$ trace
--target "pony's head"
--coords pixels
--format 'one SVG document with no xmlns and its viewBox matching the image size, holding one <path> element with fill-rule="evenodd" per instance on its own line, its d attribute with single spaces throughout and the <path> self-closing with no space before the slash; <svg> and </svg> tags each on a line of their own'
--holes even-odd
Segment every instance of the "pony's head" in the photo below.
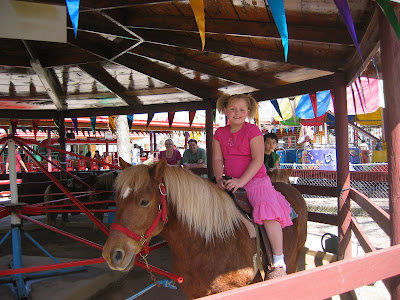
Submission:
<svg viewBox="0 0 400 300">
<path fill-rule="evenodd" d="M 125 229 L 139 236 L 144 236 L 152 225 L 159 211 L 160 201 L 159 183 L 162 181 L 167 165 L 165 160 L 161 160 L 158 164 L 151 166 L 143 165 L 132 166 L 120 159 L 120 164 L 123 170 L 118 176 L 115 182 L 115 201 L 117 210 L 113 225 L 111 226 L 110 234 L 103 249 L 103 256 L 112 269 L 123 271 L 127 271 L 132 268 L 136 256 L 142 249 L 144 242 L 148 242 L 152 237 L 160 233 L 165 223 L 160 220 L 150 234 L 146 237 L 146 241 L 130 238 L 123 232 Z M 124 227 L 122 231 L 117 228 L 113 229 L 114 224 Z"/>
<path fill-rule="evenodd" d="M 128 237 L 125 229 L 121 229 L 120 225 L 140 236 L 146 233 L 153 223 L 159 211 L 161 195 L 159 185 L 161 180 L 165 182 L 167 197 L 169 223 L 179 222 L 179 231 L 184 228 L 198 237 L 203 238 L 206 243 L 211 242 L 215 239 L 226 239 L 233 235 L 240 222 L 240 213 L 227 193 L 221 190 L 214 184 L 198 176 L 186 169 L 167 165 L 166 160 L 162 159 L 159 163 L 152 165 L 141 165 L 131 166 L 123 162 L 119 162 L 123 169 L 117 178 L 115 184 L 116 195 L 115 199 L 117 210 L 114 223 L 119 225 L 111 225 L 110 234 L 103 250 L 103 255 L 112 269 L 127 271 L 133 266 L 135 256 L 142 250 L 142 245 L 134 238 Z M 165 223 L 160 220 L 149 236 L 149 239 L 162 231 Z M 169 228 L 167 223 L 165 230 Z"/>
<path fill-rule="evenodd" d="M 274 169 L 269 169 L 268 168 L 267 173 L 270 178 L 271 182 L 281 182 L 285 183 L 290 184 L 290 182 L 289 178 L 292 174 L 293 173 L 293 169 L 280 169 L 272 168 Z"/>
</svg>

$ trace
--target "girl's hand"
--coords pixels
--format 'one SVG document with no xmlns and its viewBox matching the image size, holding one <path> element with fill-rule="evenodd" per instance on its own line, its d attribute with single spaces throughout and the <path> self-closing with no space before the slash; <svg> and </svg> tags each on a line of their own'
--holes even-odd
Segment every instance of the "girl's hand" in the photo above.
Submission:
<svg viewBox="0 0 400 300">
<path fill-rule="evenodd" d="M 238 188 L 243 187 L 243 185 L 240 180 L 241 179 L 235 178 L 231 178 L 233 179 L 226 180 L 225 183 L 225 187 L 228 191 L 232 191 L 234 194 Z"/>
<path fill-rule="evenodd" d="M 222 178 L 217 179 L 217 185 L 220 189 L 225 190 L 226 186 L 225 188 L 225 184 L 226 180 L 225 179 L 221 177 Z"/>
</svg>

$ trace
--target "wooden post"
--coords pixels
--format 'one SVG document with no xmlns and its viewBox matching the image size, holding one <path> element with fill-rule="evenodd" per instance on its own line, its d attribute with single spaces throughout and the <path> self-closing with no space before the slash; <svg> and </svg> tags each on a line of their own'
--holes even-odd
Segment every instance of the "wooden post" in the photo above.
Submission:
<svg viewBox="0 0 400 300">
<path fill-rule="evenodd" d="M 211 178 L 213 175 L 213 164 L 212 157 L 213 151 L 212 153 L 213 135 L 213 110 L 215 107 L 215 103 L 211 101 L 207 101 L 206 104 L 206 140 L 207 162 L 207 170 L 208 178 Z"/>
<path fill-rule="evenodd" d="M 347 110 L 346 87 L 346 83 L 344 74 L 336 73 L 334 77 L 334 98 L 335 120 L 336 153 L 337 169 L 337 186 L 339 194 L 338 201 L 338 215 L 339 259 L 342 259 L 351 257 L 351 217 L 349 192 L 350 184 L 349 161 L 348 138 L 348 125 Z"/>
<path fill-rule="evenodd" d="M 65 113 L 66 112 L 60 111 L 58 115 L 59 126 L 58 131 L 59 133 L 59 137 L 60 149 L 65 150 L 66 150 L 66 139 L 65 120 Z M 60 153 L 60 166 L 66 169 L 66 154 L 61 152 Z M 62 179 L 66 179 L 67 178 L 66 173 L 62 172 L 60 172 L 60 173 Z"/>
<path fill-rule="evenodd" d="M 398 179 L 400 174 L 400 127 L 398 126 L 400 121 L 400 104 L 399 102 L 400 88 L 399 84 L 400 80 L 399 66 L 400 62 L 400 42 L 388 20 L 378 7 L 380 45 L 381 49 L 381 59 L 385 107 L 385 130 L 387 146 L 388 168 L 389 200 L 389 204 L 391 231 L 391 246 L 400 244 L 400 183 Z M 391 279 L 391 299 L 400 300 L 400 275 Z M 392 4 L 398 20 L 400 16 L 400 4 Z"/>
</svg>

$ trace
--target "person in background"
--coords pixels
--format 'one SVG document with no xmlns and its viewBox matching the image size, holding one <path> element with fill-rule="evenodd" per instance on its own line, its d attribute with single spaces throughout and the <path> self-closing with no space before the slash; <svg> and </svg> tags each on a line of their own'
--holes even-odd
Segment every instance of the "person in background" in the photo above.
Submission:
<svg viewBox="0 0 400 300">
<path fill-rule="evenodd" d="M 278 142 L 278 138 L 276 134 L 274 133 L 269 133 L 264 135 L 264 163 L 267 169 L 278 168 L 279 168 L 280 162 L 280 155 L 275 152 Z"/>
<path fill-rule="evenodd" d="M 21 172 L 21 165 L 24 168 L 25 172 L 28 172 L 27 168 L 21 157 L 21 156 L 18 151 L 18 147 L 15 147 L 16 163 L 16 170 L 17 172 Z M 6 173 L 10 172 L 9 171 L 9 157 L 7 157 L 6 164 Z"/>
<path fill-rule="evenodd" d="M 182 163 L 184 167 L 189 169 L 194 168 L 206 168 L 207 166 L 207 157 L 205 149 L 199 148 L 195 139 L 190 139 L 188 142 L 189 148 L 185 150 L 183 155 L 182 162 Z"/>
<path fill-rule="evenodd" d="M 173 140 L 171 139 L 167 139 L 165 142 L 165 146 L 166 150 L 164 151 L 160 151 L 158 158 L 160 159 L 164 157 L 166 158 L 168 164 L 171 165 L 176 166 L 180 166 L 182 157 L 179 151 L 175 149 Z"/>
<path fill-rule="evenodd" d="M 134 144 L 133 148 L 132 149 L 132 165 L 136 165 L 141 163 L 140 158 L 140 146 L 138 144 Z"/>
<path fill-rule="evenodd" d="M 275 190 L 267 173 L 263 160 L 264 146 L 262 133 L 256 125 L 246 122 L 247 118 L 253 118 L 257 109 L 257 103 L 252 96 L 243 94 L 229 96 L 225 95 L 219 98 L 217 102 L 217 109 L 226 115 L 229 121 L 229 125 L 217 129 L 214 136 L 213 145 L 213 165 L 218 187 L 235 193 L 237 189 L 242 187 L 246 189 L 249 201 L 253 208 L 253 218 L 255 223 L 264 225 L 270 241 L 273 254 L 273 268 L 268 275 L 268 279 L 279 277 L 286 275 L 286 266 L 283 251 L 283 237 L 282 228 L 293 225 L 290 215 L 292 211 L 291 206 L 282 194 Z M 224 179 L 223 174 L 232 178 Z"/>
<path fill-rule="evenodd" d="M 103 160 L 103 158 L 101 154 L 100 156 L 99 150 L 96 150 L 94 155 L 93 158 L 94 159 L 101 161 Z M 99 169 L 103 168 L 102 167 L 101 163 L 99 163 Z"/>
</svg>

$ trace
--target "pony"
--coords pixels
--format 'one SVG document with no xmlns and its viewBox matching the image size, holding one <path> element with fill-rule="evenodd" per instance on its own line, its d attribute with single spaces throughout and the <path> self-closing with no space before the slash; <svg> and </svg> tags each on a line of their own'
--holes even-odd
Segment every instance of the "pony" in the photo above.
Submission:
<svg viewBox="0 0 400 300">
<path fill-rule="evenodd" d="M 189 299 L 198 298 L 243 286 L 261 279 L 254 267 L 253 258 L 257 250 L 255 239 L 250 237 L 239 211 L 228 194 L 209 181 L 196 175 L 189 170 L 167 165 L 166 160 L 162 159 L 156 164 L 131 166 L 120 160 L 122 170 L 115 183 L 116 192 L 115 199 L 117 209 L 114 221 L 110 228 L 110 233 L 104 246 L 102 254 L 111 269 L 126 272 L 132 268 L 137 254 L 148 249 L 148 244 L 152 237 L 161 234 L 171 249 L 173 272 L 184 278 L 181 288 Z M 301 194 L 292 186 L 284 183 L 275 183 L 274 187 L 285 196 L 299 216 L 293 220 L 294 225 L 284 228 L 284 251 L 287 273 L 295 272 L 306 240 L 307 230 L 307 206 Z"/>
<path fill-rule="evenodd" d="M 271 169 L 267 169 L 267 173 L 270 178 L 271 182 L 281 182 L 285 183 L 290 184 L 290 182 L 289 178 L 292 174 L 293 173 L 293 169 L 285 169 L 277 168 L 273 168 Z"/>
<path fill-rule="evenodd" d="M 89 194 L 89 202 L 97 202 L 109 200 L 113 199 L 113 193 L 114 195 L 113 188 L 114 182 L 119 172 L 117 171 L 108 171 L 110 172 L 103 173 L 97 176 L 96 177 L 93 187 L 96 191 L 105 191 L 97 194 L 97 192 Z M 106 209 L 112 204 L 108 203 L 101 203 L 99 204 L 94 204 L 95 209 Z M 100 221 L 103 222 L 104 212 L 94 212 L 94 216 Z M 99 229 L 98 226 L 94 223 L 94 231 L 98 233 Z"/>
<path fill-rule="evenodd" d="M 73 178 L 59 180 L 60 182 L 68 191 L 72 193 L 83 192 L 88 192 L 91 190 L 81 182 Z M 59 188 L 55 183 L 51 183 L 46 189 L 44 193 L 44 202 L 48 202 L 60 199 L 68 198 Z M 56 226 L 56 220 L 58 213 L 54 212 L 46 212 L 46 220 L 48 225 L 52 226 Z M 95 183 L 95 179 L 96 175 L 91 174 L 90 176 L 81 180 L 91 186 Z M 68 213 L 62 213 L 62 222 L 68 222 Z M 57 205 L 70 204 L 73 202 L 71 200 L 67 200 L 53 205 Z M 77 199 L 82 202 L 87 201 L 88 197 L 84 196 Z M 44 206 L 47 208 L 51 209 L 52 204 Z M 76 197 L 79 195 L 73 195 Z M 67 206 L 65 209 L 69 209 Z"/>
</svg>

